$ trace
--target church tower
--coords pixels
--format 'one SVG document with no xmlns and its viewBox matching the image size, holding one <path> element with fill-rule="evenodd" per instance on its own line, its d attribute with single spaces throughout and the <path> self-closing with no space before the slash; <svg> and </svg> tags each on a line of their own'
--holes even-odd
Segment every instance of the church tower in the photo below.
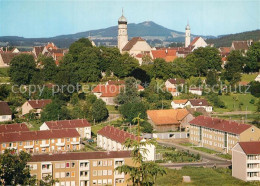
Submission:
<svg viewBox="0 0 260 186">
<path fill-rule="evenodd" d="M 119 18 L 118 23 L 118 47 L 121 53 L 122 51 L 122 50 L 124 47 L 128 42 L 127 26 L 127 20 L 124 16 L 123 13 L 123 9 L 122 11 L 122 16 Z"/>
<path fill-rule="evenodd" d="M 185 30 L 185 47 L 188 47 L 190 44 L 191 39 L 190 34 L 190 28 L 189 23 L 188 23 Z"/>
</svg>

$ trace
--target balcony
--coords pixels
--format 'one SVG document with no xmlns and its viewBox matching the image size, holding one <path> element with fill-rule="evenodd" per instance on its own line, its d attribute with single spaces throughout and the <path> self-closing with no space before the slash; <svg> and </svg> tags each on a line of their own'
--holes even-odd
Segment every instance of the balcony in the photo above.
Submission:
<svg viewBox="0 0 260 186">
<path fill-rule="evenodd" d="M 78 145 L 80 143 L 76 141 L 74 141 L 76 142 L 72 141 L 71 144 L 74 145 Z"/>
<path fill-rule="evenodd" d="M 40 171 L 43 173 L 51 173 L 52 171 L 52 169 L 50 167 L 49 169 L 45 168 Z"/>
<path fill-rule="evenodd" d="M 23 147 L 26 149 L 30 149 L 34 147 L 34 145 L 27 145 Z"/>
<path fill-rule="evenodd" d="M 56 146 L 65 146 L 65 143 L 56 143 Z"/>
<path fill-rule="evenodd" d="M 41 144 L 40 147 L 49 147 L 51 145 L 49 144 Z"/>
<path fill-rule="evenodd" d="M 15 149 L 16 151 L 17 147 L 7 147 L 7 149 Z"/>
</svg>

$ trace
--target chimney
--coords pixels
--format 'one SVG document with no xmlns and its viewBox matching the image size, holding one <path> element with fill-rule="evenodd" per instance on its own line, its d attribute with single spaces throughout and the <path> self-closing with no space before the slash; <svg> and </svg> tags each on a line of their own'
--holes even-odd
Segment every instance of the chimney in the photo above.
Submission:
<svg viewBox="0 0 260 186">
<path fill-rule="evenodd" d="M 168 52 L 167 48 L 165 51 L 166 55 Z"/>
<path fill-rule="evenodd" d="M 36 104 L 38 104 L 38 100 L 36 100 Z"/>
</svg>

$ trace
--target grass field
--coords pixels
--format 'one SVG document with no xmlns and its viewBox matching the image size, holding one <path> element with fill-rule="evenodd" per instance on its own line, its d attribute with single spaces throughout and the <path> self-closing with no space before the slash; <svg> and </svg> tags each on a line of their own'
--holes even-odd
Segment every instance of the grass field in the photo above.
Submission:
<svg viewBox="0 0 260 186">
<path fill-rule="evenodd" d="M 226 109 L 218 108 L 213 108 L 215 112 L 222 112 L 239 111 L 256 111 L 257 108 L 255 104 L 251 104 L 250 102 L 253 98 L 257 104 L 257 100 L 258 99 L 250 94 L 231 94 L 229 95 L 223 95 L 219 96 L 220 100 L 222 100 L 225 104 L 227 108 Z"/>
<path fill-rule="evenodd" d="M 110 114 L 118 114 L 119 112 L 115 107 L 114 105 L 106 105 L 107 108 Z"/>
<path fill-rule="evenodd" d="M 242 74 L 241 81 L 245 81 L 248 82 L 252 81 L 257 77 L 258 73 L 255 73 L 251 74 Z"/>
<path fill-rule="evenodd" d="M 259 120 L 259 113 L 255 113 L 253 114 L 246 114 L 248 115 L 242 114 L 226 115 L 217 115 L 218 116 L 217 117 L 225 119 L 240 120 L 242 121 L 243 118 L 245 120 L 246 118 L 246 122 L 249 122 L 255 120 Z M 216 116 L 216 115 L 212 115 L 213 117 Z"/>
<path fill-rule="evenodd" d="M 224 186 L 222 185 L 229 186 L 244 186 L 255 185 L 259 185 L 259 183 L 248 183 L 237 179 L 232 177 L 231 174 L 231 170 L 230 170 L 226 168 L 219 168 L 215 169 L 211 168 L 193 167 L 185 167 L 179 170 L 171 169 L 167 169 L 167 175 L 161 176 L 159 176 L 156 182 L 155 186 L 168 186 L 179 185 L 200 186 Z M 191 183 L 182 183 L 182 176 L 190 176 L 191 178 Z"/>
</svg>

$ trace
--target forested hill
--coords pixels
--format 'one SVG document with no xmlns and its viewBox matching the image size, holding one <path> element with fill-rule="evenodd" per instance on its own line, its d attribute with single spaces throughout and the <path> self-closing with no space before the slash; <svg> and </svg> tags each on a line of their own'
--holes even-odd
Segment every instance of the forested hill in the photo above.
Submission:
<svg viewBox="0 0 260 186">
<path fill-rule="evenodd" d="M 210 44 L 214 44 L 215 47 L 219 47 L 223 46 L 230 47 L 232 42 L 232 41 L 239 40 L 247 40 L 251 39 L 255 41 L 256 41 L 260 40 L 260 30 L 256 30 L 254 31 L 250 31 L 234 34 L 225 35 L 219 36 L 216 38 L 211 39 L 207 39 L 207 41 L 206 42 Z"/>
</svg>

